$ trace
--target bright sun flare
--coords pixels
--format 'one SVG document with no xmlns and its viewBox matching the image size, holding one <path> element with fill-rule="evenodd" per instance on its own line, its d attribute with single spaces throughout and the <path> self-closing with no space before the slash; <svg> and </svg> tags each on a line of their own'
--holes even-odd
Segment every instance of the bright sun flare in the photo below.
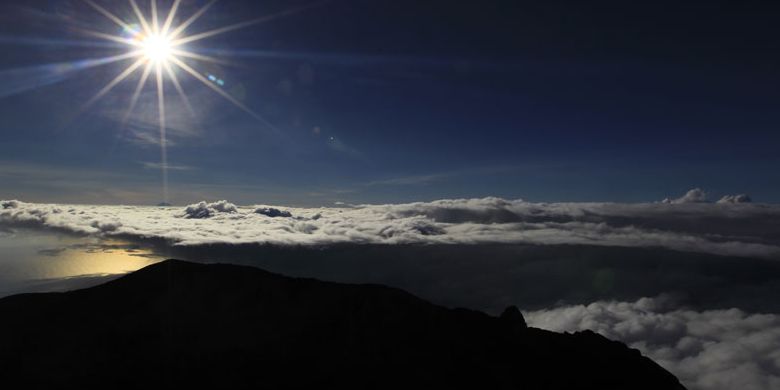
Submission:
<svg viewBox="0 0 780 390">
<path fill-rule="evenodd" d="M 115 35 L 92 30 L 83 30 L 86 34 L 124 45 L 128 49 L 126 53 L 107 58 L 105 63 L 115 62 L 130 59 L 135 60 L 102 89 L 86 104 L 85 108 L 95 103 L 117 85 L 137 71 L 142 75 L 132 96 L 125 118 L 132 112 L 147 80 L 156 80 L 159 104 L 161 134 L 165 129 L 164 97 L 165 80 L 170 81 L 191 113 L 194 113 L 177 74 L 182 72 L 193 77 L 244 111 L 267 124 L 262 118 L 222 89 L 225 81 L 210 74 L 197 71 L 190 63 L 196 61 L 224 64 L 224 61 L 188 49 L 186 45 L 211 37 L 264 22 L 309 8 L 310 6 L 299 7 L 258 18 L 193 34 L 187 34 L 185 30 L 189 28 L 218 1 L 210 0 L 193 14 L 183 21 L 177 21 L 177 12 L 183 0 L 171 0 L 168 4 L 167 14 L 158 10 L 157 0 L 150 0 L 146 15 L 136 0 L 128 0 L 134 14 L 135 21 L 125 20 L 129 15 L 118 16 L 92 0 L 83 0 L 89 5 L 121 28 L 123 33 Z M 214 79 L 221 81 L 215 84 Z"/>
<path fill-rule="evenodd" d="M 136 0 L 128 0 L 135 16 L 135 22 L 128 22 L 125 15 L 121 18 L 92 0 L 83 0 L 89 5 L 121 28 L 123 33 L 114 35 L 92 30 L 83 30 L 89 35 L 121 44 L 127 49 L 125 53 L 106 58 L 104 63 L 110 63 L 131 59 L 132 63 L 114 78 L 84 105 L 84 110 L 98 101 L 120 83 L 138 70 L 141 74 L 124 117 L 126 123 L 135 107 L 149 78 L 156 84 L 158 119 L 160 133 L 161 161 L 163 180 L 163 199 L 167 202 L 167 170 L 165 94 L 166 81 L 173 85 L 181 100 L 191 114 L 195 114 L 177 74 L 182 72 L 193 77 L 241 109 L 270 126 L 267 122 L 223 89 L 224 81 L 208 73 L 200 73 L 187 62 L 198 61 L 217 63 L 225 62 L 187 49 L 187 44 L 228 32 L 260 23 L 307 8 L 298 8 L 259 18 L 194 34 L 186 34 L 185 30 L 204 14 L 218 0 L 211 0 L 184 21 L 175 24 L 177 12 L 182 0 L 172 0 L 166 16 L 158 12 L 157 0 L 150 0 L 147 16 L 142 10 Z"/>
<path fill-rule="evenodd" d="M 142 40 L 141 44 L 143 49 L 143 53 L 147 60 L 154 62 L 159 62 L 168 63 L 173 55 L 173 47 L 171 39 L 167 36 L 159 34 L 153 34 Z"/>
<path fill-rule="evenodd" d="M 161 168 L 163 179 L 163 199 L 167 202 L 167 194 L 166 107 L 166 84 L 172 84 L 188 111 L 194 116 L 195 112 L 177 74 L 188 74 L 236 106 L 273 129 L 274 127 L 223 89 L 225 81 L 209 73 L 197 71 L 190 62 L 205 62 L 221 64 L 226 62 L 187 48 L 188 44 L 228 32 L 258 24 L 306 10 L 327 2 L 327 0 L 289 9 L 273 14 L 202 32 L 187 34 L 185 31 L 213 6 L 218 0 L 210 0 L 193 14 L 183 21 L 178 20 L 177 12 L 183 0 L 175 0 L 163 1 L 169 5 L 166 16 L 164 12 L 158 12 L 158 0 L 149 0 L 147 12 L 143 11 L 136 0 L 127 0 L 134 16 L 126 15 L 118 16 L 92 0 L 84 0 L 88 5 L 120 27 L 122 32 L 116 35 L 92 30 L 82 30 L 85 34 L 120 44 L 127 51 L 101 60 L 105 64 L 127 60 L 133 61 L 84 105 L 83 111 L 97 102 L 119 84 L 137 71 L 141 74 L 130 100 L 123 122 L 127 121 L 134 109 L 148 80 L 156 84 L 158 120 L 160 133 L 161 159 Z"/>
</svg>

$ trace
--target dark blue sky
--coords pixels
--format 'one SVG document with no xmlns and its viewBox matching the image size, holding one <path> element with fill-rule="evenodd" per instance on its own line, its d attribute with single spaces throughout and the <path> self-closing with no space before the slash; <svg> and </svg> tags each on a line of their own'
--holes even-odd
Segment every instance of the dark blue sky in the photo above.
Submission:
<svg viewBox="0 0 780 390">
<path fill-rule="evenodd" d="M 776 152 L 780 135 L 780 6 L 764 2 L 688 1 L 575 2 L 545 1 L 381 1 L 335 0 L 295 14 L 193 43 L 187 48 L 230 62 L 222 65 L 188 61 L 197 71 L 224 79 L 223 89 L 272 124 L 272 128 L 244 112 L 183 72 L 180 77 L 196 112 L 194 119 L 185 109 L 170 82 L 166 83 L 169 130 L 170 193 L 173 204 L 223 197 L 238 203 L 329 204 L 333 202 L 395 202 L 443 198 L 495 196 L 542 201 L 655 201 L 700 186 L 713 195 L 747 192 L 758 202 L 780 202 L 780 158 Z M 82 1 L 52 0 L 0 5 L 0 74 L 7 85 L 0 88 L 0 197 L 36 201 L 92 203 L 157 203 L 162 199 L 154 85 L 149 81 L 127 126 L 121 121 L 141 72 L 134 74 L 83 113 L 83 105 L 132 60 L 77 71 L 53 65 L 105 57 L 124 52 L 82 33 L 84 28 L 115 34 L 118 27 Z M 308 4 L 301 1 L 223 1 L 216 4 L 186 31 L 203 31 Z M 130 7 L 121 0 L 98 2 L 129 22 L 135 21 Z M 184 0 L 179 14 L 185 19 L 206 2 Z M 159 0 L 163 12 L 171 2 Z"/>
</svg>

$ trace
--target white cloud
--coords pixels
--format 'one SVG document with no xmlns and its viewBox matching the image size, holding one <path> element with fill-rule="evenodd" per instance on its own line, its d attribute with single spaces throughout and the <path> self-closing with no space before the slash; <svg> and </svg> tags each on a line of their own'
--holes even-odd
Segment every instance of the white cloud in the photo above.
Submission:
<svg viewBox="0 0 780 390">
<path fill-rule="evenodd" d="M 673 373 L 691 390 L 727 390 L 736 389 L 769 390 L 780 388 L 780 316 L 773 314 L 749 314 L 738 309 L 699 311 L 675 308 L 673 299 L 662 296 L 655 298 L 643 298 L 633 302 L 595 302 L 588 305 L 570 306 L 524 313 L 529 325 L 556 331 L 575 331 L 590 329 L 610 338 L 620 340 L 641 351 Z"/>
<path fill-rule="evenodd" d="M 673 199 L 669 198 L 664 199 L 661 203 L 668 204 L 708 203 L 709 202 L 707 193 L 698 187 L 690 190 L 684 195 L 682 197 Z M 725 195 L 715 203 L 724 204 L 728 204 L 751 203 L 752 201 L 751 197 L 745 194 L 740 194 L 736 195 Z"/>
<path fill-rule="evenodd" d="M 671 204 L 700 203 L 707 202 L 707 194 L 702 189 L 698 188 L 690 189 L 686 194 L 679 198 L 673 199 L 667 198 L 662 201 L 662 203 Z"/>
<path fill-rule="evenodd" d="M 212 243 L 256 243 L 286 245 L 323 245 L 343 243 L 374 244 L 467 244 L 490 243 L 561 244 L 639 247 L 660 247 L 683 251 L 767 258 L 780 258 L 780 206 L 756 204 L 685 203 L 681 204 L 553 203 L 534 203 L 496 198 L 485 198 L 384 205 L 355 205 L 350 208 L 284 208 L 295 218 L 271 218 L 255 210 L 275 208 L 270 206 L 238 207 L 226 201 L 190 205 L 185 209 L 176 208 L 39 204 L 4 201 L 0 210 L 0 223 L 7 225 L 43 226 L 90 234 L 119 235 L 152 238 L 163 238 L 179 245 L 192 245 Z"/>
<path fill-rule="evenodd" d="M 95 220 L 90 223 L 90 226 L 98 230 L 99 232 L 104 233 L 114 232 L 115 231 L 122 227 L 122 223 L 117 221 L 107 221 Z"/>
<path fill-rule="evenodd" d="M 236 213 L 238 210 L 235 205 L 224 200 L 223 200 L 211 203 L 207 203 L 203 201 L 196 204 L 193 204 L 186 207 L 183 216 L 186 218 L 203 219 L 212 217 L 220 213 Z"/>
<path fill-rule="evenodd" d="M 721 198 L 717 203 L 724 204 L 747 203 L 751 203 L 752 199 L 748 195 L 744 194 L 740 194 L 736 195 L 726 195 Z"/>
</svg>

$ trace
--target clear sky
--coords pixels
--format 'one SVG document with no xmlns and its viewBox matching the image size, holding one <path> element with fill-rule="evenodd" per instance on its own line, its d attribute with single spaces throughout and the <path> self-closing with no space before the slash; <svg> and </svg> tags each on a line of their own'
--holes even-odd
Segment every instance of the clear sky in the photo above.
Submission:
<svg viewBox="0 0 780 390">
<path fill-rule="evenodd" d="M 188 44 L 187 49 L 226 63 L 186 60 L 200 75 L 215 77 L 214 85 L 264 119 L 258 120 L 184 72 L 179 77 L 196 113 L 189 114 L 169 79 L 165 81 L 170 202 L 180 204 L 206 199 L 228 199 L 237 203 L 324 205 L 336 202 L 369 203 L 493 196 L 541 201 L 656 201 L 699 186 L 714 195 L 748 192 L 758 202 L 780 202 L 780 49 L 780 5 L 771 2 L 681 1 L 566 2 L 556 1 L 333 0 L 267 21 Z M 0 198 L 44 202 L 156 204 L 162 200 L 157 100 L 154 83 L 150 79 L 127 121 L 123 118 L 142 72 L 137 71 L 88 108 L 84 104 L 134 60 L 86 68 L 87 61 L 125 53 L 127 49 L 86 33 L 84 29 L 119 35 L 120 27 L 82 0 L 2 2 L 0 10 Z M 303 1 L 226 0 L 215 3 L 187 32 L 197 33 L 311 4 Z M 127 23 L 137 22 L 131 7 L 123 1 L 96 1 Z M 181 23 L 208 2 L 184 0 L 174 24 Z M 158 0 L 162 16 L 173 1 Z M 142 12 L 149 13 L 149 2 L 141 1 Z"/>
</svg>

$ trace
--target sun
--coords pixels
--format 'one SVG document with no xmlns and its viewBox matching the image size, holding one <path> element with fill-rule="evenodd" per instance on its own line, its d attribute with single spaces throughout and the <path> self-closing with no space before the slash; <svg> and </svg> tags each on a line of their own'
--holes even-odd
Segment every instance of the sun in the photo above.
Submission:
<svg viewBox="0 0 780 390">
<path fill-rule="evenodd" d="M 163 198 L 166 203 L 168 196 L 167 192 L 166 107 L 166 84 L 172 84 L 188 111 L 195 117 L 195 111 L 192 107 L 177 74 L 187 74 L 215 92 L 237 107 L 263 123 L 269 128 L 276 129 L 273 125 L 235 98 L 225 90 L 226 84 L 224 80 L 209 73 L 196 70 L 191 63 L 196 62 L 206 62 L 226 65 L 225 61 L 200 53 L 186 46 L 195 42 L 232 31 L 267 22 L 283 16 L 291 15 L 324 4 L 327 0 L 284 10 L 276 13 L 202 32 L 188 34 L 186 30 L 211 8 L 219 0 L 210 0 L 193 14 L 183 21 L 177 20 L 177 12 L 183 0 L 167 0 L 167 16 L 158 11 L 158 0 L 149 0 L 146 14 L 139 5 L 137 0 L 127 0 L 135 16 L 128 19 L 128 15 L 118 16 L 99 4 L 94 0 L 82 0 L 92 8 L 121 28 L 121 33 L 116 35 L 87 29 L 82 30 L 85 34 L 118 44 L 126 52 L 102 59 L 101 64 L 130 60 L 130 64 L 83 105 L 82 111 L 93 105 L 124 80 L 138 71 L 141 75 L 130 99 L 129 105 L 124 116 L 123 126 L 134 110 L 148 79 L 156 84 L 158 120 L 160 136 L 162 181 L 163 181 Z"/>
<path fill-rule="evenodd" d="M 85 109 L 98 101 L 117 85 L 138 70 L 142 75 L 131 98 L 125 118 L 134 110 L 138 99 L 148 79 L 156 80 L 157 87 L 160 130 L 164 137 L 165 127 L 165 96 L 164 80 L 170 81 L 190 113 L 195 113 L 176 73 L 182 72 L 191 76 L 239 108 L 270 126 L 264 119 L 226 92 L 224 79 L 197 70 L 190 65 L 193 61 L 225 64 L 225 61 L 199 53 L 187 48 L 188 44 L 235 30 L 244 28 L 307 9 L 312 6 L 300 7 L 199 33 L 187 34 L 186 30 L 211 8 L 219 0 L 210 0 L 187 19 L 175 24 L 177 13 L 182 0 L 170 0 L 167 16 L 158 11 L 158 0 L 150 0 L 147 15 L 141 8 L 136 0 L 128 0 L 135 16 L 129 20 L 119 17 L 93 0 L 83 0 L 90 6 L 120 27 L 122 32 L 118 36 L 92 30 L 82 30 L 88 35 L 121 44 L 127 52 L 105 59 L 105 63 L 127 60 L 134 61 L 128 66 L 85 104 Z"/>
<path fill-rule="evenodd" d="M 160 34 L 153 34 L 144 38 L 141 42 L 141 47 L 145 58 L 152 63 L 161 63 L 165 65 L 171 61 L 173 56 L 173 46 L 171 38 L 169 36 Z"/>
<path fill-rule="evenodd" d="M 266 21 L 269 17 L 255 19 L 195 34 L 186 34 L 185 30 L 206 12 L 218 0 L 211 0 L 187 19 L 177 25 L 173 23 L 182 0 L 172 0 L 166 18 L 158 12 L 157 0 L 149 0 L 149 15 L 145 15 L 136 0 L 128 0 L 135 15 L 135 21 L 129 21 L 116 15 L 93 0 L 83 0 L 90 6 L 120 27 L 122 32 L 116 35 L 85 29 L 86 34 L 121 44 L 126 49 L 125 53 L 105 59 L 106 63 L 125 60 L 133 60 L 129 65 L 85 104 L 84 109 L 97 102 L 117 85 L 137 71 L 142 73 L 125 114 L 123 124 L 127 120 L 135 108 L 148 79 L 152 79 L 156 86 L 159 120 L 161 155 L 161 168 L 163 179 L 163 198 L 167 203 L 167 169 L 165 93 L 166 79 L 172 84 L 189 112 L 195 115 L 195 111 L 192 107 L 176 72 L 183 72 L 190 75 L 241 109 L 259 119 L 263 119 L 223 89 L 224 81 L 216 83 L 211 79 L 212 75 L 199 72 L 184 60 L 218 63 L 223 61 L 186 49 L 186 44 Z"/>
</svg>

